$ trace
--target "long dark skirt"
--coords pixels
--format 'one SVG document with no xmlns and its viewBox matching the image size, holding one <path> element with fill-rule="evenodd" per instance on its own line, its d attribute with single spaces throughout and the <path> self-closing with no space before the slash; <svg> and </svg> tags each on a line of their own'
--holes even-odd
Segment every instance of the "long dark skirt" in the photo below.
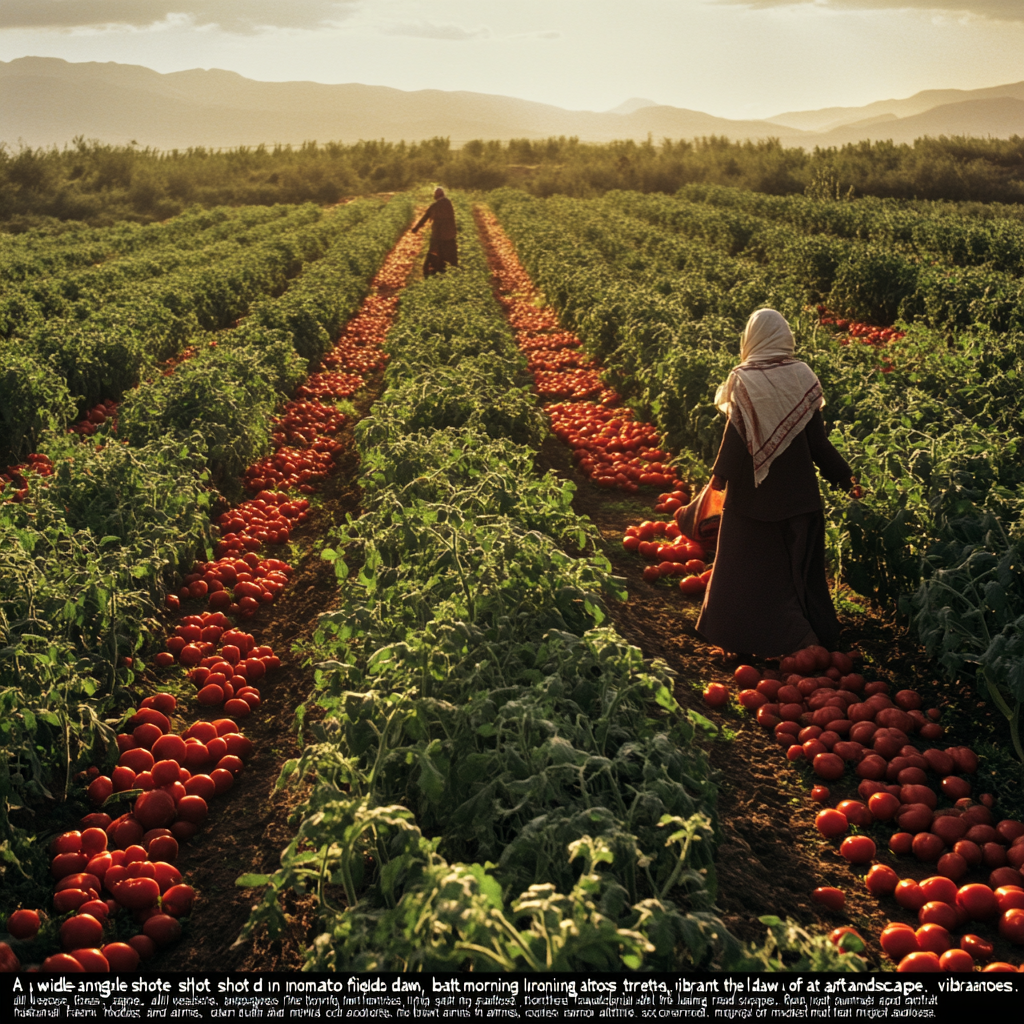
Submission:
<svg viewBox="0 0 1024 1024">
<path fill-rule="evenodd" d="M 457 242 L 454 238 L 450 240 L 431 240 L 429 251 L 424 264 L 423 272 L 425 277 L 438 273 L 443 273 L 448 265 L 458 266 Z"/>
<path fill-rule="evenodd" d="M 784 656 L 815 640 L 832 651 L 839 641 L 839 625 L 825 578 L 824 517 L 820 510 L 775 522 L 758 521 L 726 509 L 722 515 L 714 569 L 696 628 L 710 642 L 730 652 L 742 652 L 767 657 Z"/>
</svg>

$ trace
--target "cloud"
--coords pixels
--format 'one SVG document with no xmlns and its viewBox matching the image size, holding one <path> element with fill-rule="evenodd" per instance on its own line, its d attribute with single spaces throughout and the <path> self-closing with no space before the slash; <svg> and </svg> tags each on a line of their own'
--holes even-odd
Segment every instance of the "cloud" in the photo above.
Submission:
<svg viewBox="0 0 1024 1024">
<path fill-rule="evenodd" d="M 404 36 L 452 41 L 467 41 L 476 39 L 489 38 L 491 34 L 490 30 L 486 28 L 467 30 L 455 25 L 447 24 L 439 25 L 422 21 L 417 23 L 395 23 L 383 26 L 381 30 L 385 35 Z"/>
<path fill-rule="evenodd" d="M 349 16 L 361 0 L 169 0 L 28 0 L 3 0 L 0 4 L 0 29 L 42 29 L 65 30 L 77 28 L 127 27 L 142 28 L 163 22 L 172 16 L 183 16 L 197 26 L 217 26 L 228 32 L 248 34 L 267 28 L 316 28 L 343 20 Z"/>
<path fill-rule="evenodd" d="M 978 15 L 989 19 L 1013 22 L 1024 22 L 1024 0 L 709 0 L 718 5 L 742 6 L 759 9 L 782 7 L 811 6 L 833 10 L 916 10 L 925 12 L 942 12 Z"/>
</svg>

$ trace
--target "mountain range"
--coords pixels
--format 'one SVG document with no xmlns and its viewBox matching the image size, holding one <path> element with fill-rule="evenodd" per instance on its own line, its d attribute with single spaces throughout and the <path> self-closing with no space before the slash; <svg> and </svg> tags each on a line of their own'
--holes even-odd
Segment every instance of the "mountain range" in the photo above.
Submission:
<svg viewBox="0 0 1024 1024">
<path fill-rule="evenodd" d="M 55 58 L 26 57 L 0 63 L 0 141 L 11 147 L 64 145 L 79 136 L 113 144 L 136 143 L 161 149 L 336 141 L 351 143 L 364 138 L 413 141 L 442 136 L 456 146 L 471 140 L 575 136 L 586 142 L 722 136 L 733 140 L 777 138 L 786 146 L 834 146 L 866 139 L 908 142 L 925 135 L 1024 136 L 1024 82 L 977 90 L 928 90 L 906 99 L 879 101 L 863 107 L 787 112 L 764 120 L 732 120 L 635 97 L 607 112 L 573 111 L 552 105 L 488 94 L 426 90 L 410 92 L 378 85 L 257 82 L 230 71 L 200 69 L 163 74 L 141 66 L 112 63 L 71 63 Z"/>
</svg>

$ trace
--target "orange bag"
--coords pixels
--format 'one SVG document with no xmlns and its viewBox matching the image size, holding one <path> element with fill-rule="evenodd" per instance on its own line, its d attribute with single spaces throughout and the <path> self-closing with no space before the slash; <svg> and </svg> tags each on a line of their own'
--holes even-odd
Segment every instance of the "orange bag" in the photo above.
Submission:
<svg viewBox="0 0 1024 1024">
<path fill-rule="evenodd" d="M 703 545 L 706 550 L 715 550 L 724 500 L 724 490 L 714 490 L 709 482 L 689 504 L 676 510 L 674 515 L 677 526 L 683 535 Z"/>
</svg>

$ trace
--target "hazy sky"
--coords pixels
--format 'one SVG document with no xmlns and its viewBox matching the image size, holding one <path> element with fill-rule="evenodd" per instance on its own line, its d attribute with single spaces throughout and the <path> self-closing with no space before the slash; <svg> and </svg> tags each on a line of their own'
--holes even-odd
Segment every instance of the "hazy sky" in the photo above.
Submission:
<svg viewBox="0 0 1024 1024">
<path fill-rule="evenodd" d="M 170 0 L 0 0 L 0 60 L 30 55 L 139 64 L 164 72 L 200 67 L 229 69 L 254 79 L 380 84 L 405 89 L 435 88 L 503 94 L 579 109 L 604 110 L 634 96 L 735 118 L 769 116 L 787 110 L 859 105 L 878 99 L 907 96 L 926 88 L 977 88 L 1024 80 L 1024 0 Z"/>
</svg>

